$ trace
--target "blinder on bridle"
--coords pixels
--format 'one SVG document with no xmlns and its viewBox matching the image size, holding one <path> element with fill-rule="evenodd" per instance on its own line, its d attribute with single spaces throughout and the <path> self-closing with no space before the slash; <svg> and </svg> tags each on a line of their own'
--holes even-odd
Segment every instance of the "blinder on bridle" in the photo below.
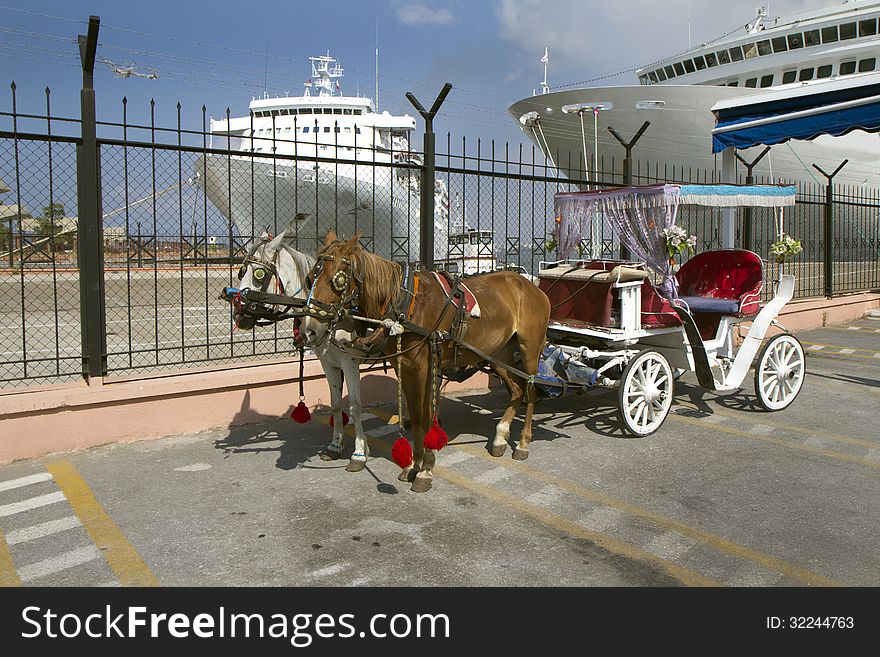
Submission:
<svg viewBox="0 0 880 657">
<path fill-rule="evenodd" d="M 328 304 L 312 299 L 314 286 L 324 269 L 325 262 L 337 262 L 337 257 L 330 254 L 323 253 L 318 255 L 315 265 L 307 278 L 307 283 L 310 289 L 306 312 L 319 321 L 333 323 L 338 321 L 348 312 L 357 312 L 357 308 L 363 279 L 358 275 L 354 262 L 347 257 L 339 257 L 339 266 L 330 278 L 329 283 L 330 288 L 340 299 L 336 302 Z M 349 292 L 349 284 L 354 282 Z"/>
</svg>

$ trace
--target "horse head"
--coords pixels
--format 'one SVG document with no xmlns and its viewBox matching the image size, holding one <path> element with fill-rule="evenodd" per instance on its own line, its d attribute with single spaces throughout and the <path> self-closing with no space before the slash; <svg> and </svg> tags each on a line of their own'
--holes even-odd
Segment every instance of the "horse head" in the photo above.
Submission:
<svg viewBox="0 0 880 657">
<path fill-rule="evenodd" d="M 288 231 L 283 231 L 273 239 L 265 232 L 252 243 L 238 273 L 239 289 L 248 289 L 294 297 L 304 297 L 306 289 L 306 275 L 314 263 L 313 259 L 284 242 Z M 237 327 L 244 330 L 253 329 L 256 323 L 256 317 L 246 312 L 242 304 L 233 304 L 233 318 Z"/>
</svg>

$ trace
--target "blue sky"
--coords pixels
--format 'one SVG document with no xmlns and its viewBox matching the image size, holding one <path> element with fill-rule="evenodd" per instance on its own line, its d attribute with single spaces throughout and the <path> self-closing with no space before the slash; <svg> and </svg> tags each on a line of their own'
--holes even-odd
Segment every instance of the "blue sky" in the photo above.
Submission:
<svg viewBox="0 0 880 657">
<path fill-rule="evenodd" d="M 300 93 L 309 73 L 307 56 L 331 52 L 345 69 L 344 92 L 374 96 L 376 32 L 378 28 L 380 109 L 415 114 L 403 93 L 411 90 L 427 107 L 447 80 L 455 87 L 434 124 L 439 133 L 461 139 L 520 143 L 520 131 L 504 111 L 513 102 L 531 93 L 544 75 L 540 60 L 546 44 L 550 52 L 550 86 L 591 80 L 687 49 L 689 32 L 694 46 L 743 25 L 754 16 L 754 6 L 717 0 L 622 0 L 614 4 L 585 0 L 338 0 L 328 3 L 299 2 L 252 3 L 217 0 L 211 2 L 154 0 L 147 2 L 92 1 L 0 0 L 0 80 L 4 85 L 0 108 L 9 110 L 8 82 L 16 81 L 19 111 L 41 112 L 45 104 L 44 87 L 52 88 L 53 113 L 77 116 L 80 77 L 75 35 L 85 32 L 89 14 L 101 16 L 98 56 L 116 65 L 132 65 L 139 74 L 157 73 L 158 79 L 114 77 L 109 64 L 98 63 L 96 78 L 99 119 L 120 120 L 122 97 L 126 95 L 131 119 L 147 120 L 151 97 L 157 100 L 157 123 L 171 126 L 176 120 L 175 103 L 181 102 L 184 126 L 197 127 L 202 103 L 213 116 L 246 114 L 249 99 L 262 92 L 264 79 L 270 94 Z M 769 14 L 787 16 L 831 4 L 826 0 L 779 0 L 771 5 Z M 601 83 L 633 83 L 632 72 L 602 79 Z"/>
</svg>

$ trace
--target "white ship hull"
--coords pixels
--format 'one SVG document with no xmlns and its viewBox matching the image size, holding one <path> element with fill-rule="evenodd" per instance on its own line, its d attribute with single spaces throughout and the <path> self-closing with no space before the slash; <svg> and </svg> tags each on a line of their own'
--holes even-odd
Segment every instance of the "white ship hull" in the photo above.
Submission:
<svg viewBox="0 0 880 657">
<path fill-rule="evenodd" d="M 584 179 L 584 160 L 589 173 L 594 167 L 595 140 L 593 112 L 585 112 L 582 126 L 579 114 L 562 112 L 562 106 L 573 104 L 603 102 L 614 104 L 612 108 L 598 114 L 598 145 L 600 180 L 609 180 L 613 162 L 614 181 L 620 184 L 625 150 L 607 130 L 611 126 L 625 139 L 631 139 L 646 120 L 651 124 L 632 150 L 635 184 L 654 180 L 703 181 L 704 171 L 708 173 L 707 181 L 720 180 L 721 156 L 711 154 L 711 131 L 715 124 L 710 108 L 719 100 L 763 92 L 767 90 L 701 85 L 662 84 L 585 88 L 533 96 L 514 103 L 507 111 L 520 126 L 520 117 L 530 112 L 538 112 L 538 126 L 522 126 L 524 132 L 541 150 L 547 150 L 556 166 L 572 179 Z M 774 146 L 754 170 L 754 175 L 767 181 L 807 181 L 824 183 L 824 179 L 811 165 L 816 164 L 826 171 L 833 171 L 845 158 L 850 160 L 835 180 L 841 183 L 880 186 L 880 136 L 856 131 L 842 137 L 821 137 L 813 141 L 792 141 Z M 763 149 L 755 148 L 739 153 L 747 160 L 752 161 Z M 663 109 L 636 109 L 636 104 L 647 101 L 656 107 L 665 102 Z M 741 175 L 745 176 L 745 167 L 738 165 Z"/>
<path fill-rule="evenodd" d="M 420 239 L 418 173 L 369 164 L 321 163 L 316 170 L 314 162 L 300 162 L 241 156 L 205 155 L 197 161 L 194 171 L 209 200 L 232 224 L 238 236 L 246 240 L 266 230 L 273 233 L 285 230 L 298 213 L 308 213 L 310 217 L 296 226 L 299 249 L 313 254 L 331 228 L 341 238 L 349 238 L 360 232 L 362 242 L 367 249 L 383 257 L 399 261 L 418 261 Z M 435 210 L 435 256 L 445 255 L 447 247 L 447 219 L 442 207 Z"/>
</svg>

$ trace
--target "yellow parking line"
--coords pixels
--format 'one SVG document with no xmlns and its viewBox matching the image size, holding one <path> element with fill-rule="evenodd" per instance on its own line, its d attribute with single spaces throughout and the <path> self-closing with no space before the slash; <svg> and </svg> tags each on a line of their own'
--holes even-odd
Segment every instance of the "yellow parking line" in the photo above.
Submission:
<svg viewBox="0 0 880 657">
<path fill-rule="evenodd" d="M 707 423 L 697 419 L 670 413 L 669 418 L 675 421 L 700 427 L 704 429 L 709 429 L 713 432 L 719 432 L 777 445 L 804 452 L 850 463 L 858 464 L 880 469 L 880 461 L 861 457 L 848 455 L 805 445 L 801 445 L 784 440 L 756 434 L 724 425 Z"/>
<path fill-rule="evenodd" d="M 821 350 L 805 350 L 810 351 L 811 355 L 824 351 L 824 349 L 849 349 L 860 352 L 866 352 L 870 354 L 877 353 L 880 349 L 869 349 L 853 347 L 846 347 L 844 346 L 810 342 L 805 341 L 801 341 L 801 345 L 812 346 L 820 346 L 824 348 Z M 836 354 L 836 352 L 825 352 L 831 354 L 849 356 L 854 356 L 857 354 Z"/>
<path fill-rule="evenodd" d="M 786 430 L 835 441 L 875 450 L 880 450 L 880 442 L 875 442 L 853 438 L 847 436 L 792 424 L 767 420 L 762 415 L 758 424 L 780 429 Z M 733 419 L 743 419 L 740 414 L 724 412 L 713 407 L 711 415 Z M 675 401 L 676 407 L 695 410 L 703 414 L 705 412 L 697 405 L 687 402 Z"/>
<path fill-rule="evenodd" d="M 95 497 L 87 484 L 80 475 L 73 464 L 68 461 L 61 460 L 49 463 L 46 467 L 53 476 L 56 484 L 64 493 L 68 501 L 95 544 L 101 552 L 122 586 L 159 586 L 158 580 L 141 558 L 119 528 L 111 519 Z"/>
<path fill-rule="evenodd" d="M 520 462 L 507 459 L 498 459 L 489 455 L 485 450 L 475 447 L 450 443 L 450 446 L 490 461 L 500 466 L 520 472 L 534 479 L 565 489 L 583 499 L 613 508 L 658 526 L 698 540 L 732 556 L 750 561 L 810 586 L 843 586 L 839 582 L 712 534 L 689 526 L 673 519 L 665 517 L 622 500 L 617 499 L 601 492 L 532 468 Z"/>
<path fill-rule="evenodd" d="M 625 542 L 586 528 L 546 509 L 519 499 L 441 467 L 435 466 L 433 474 L 483 497 L 512 508 L 517 512 L 562 533 L 588 540 L 610 552 L 657 567 L 686 586 L 723 586 L 719 581 L 704 576 Z M 367 436 L 370 446 L 384 454 L 390 454 L 391 448 L 389 444 L 378 438 Z M 394 416 L 380 410 L 371 408 L 369 411 L 381 419 L 387 420 Z M 319 415 L 318 420 L 324 424 L 329 424 L 329 417 Z"/>
<path fill-rule="evenodd" d="M 16 571 L 13 560 L 1 528 L 0 530 L 0 587 L 21 587 L 21 582 Z"/>
</svg>

